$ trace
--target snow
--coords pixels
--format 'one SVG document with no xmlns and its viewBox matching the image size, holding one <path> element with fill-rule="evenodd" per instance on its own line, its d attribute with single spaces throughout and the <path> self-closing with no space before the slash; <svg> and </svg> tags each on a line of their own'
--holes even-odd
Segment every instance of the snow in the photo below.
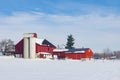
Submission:
<svg viewBox="0 0 120 80">
<path fill-rule="evenodd" d="M 24 35 L 23 33 L 24 37 L 34 37 L 34 33 L 24 33 Z"/>
<path fill-rule="evenodd" d="M 70 52 L 65 52 L 69 50 L 67 49 L 54 49 L 53 52 L 61 52 L 72 53 Z M 73 53 L 85 53 L 85 51 L 76 51 Z"/>
<path fill-rule="evenodd" d="M 2 56 L 2 52 L 0 52 L 0 56 Z"/>
<path fill-rule="evenodd" d="M 93 60 L 89 61 L 65 60 L 60 60 L 38 59 L 25 59 L 7 58 L 0 58 L 0 80 L 119 80 L 120 78 L 120 61 L 118 60 Z"/>
<path fill-rule="evenodd" d="M 14 56 L 2 56 L 1 54 L 0 59 L 11 59 L 12 58 L 13 60 Z"/>
<path fill-rule="evenodd" d="M 42 45 L 42 42 L 43 44 L 44 39 L 40 39 L 36 38 L 36 43 L 40 45 Z"/>
<path fill-rule="evenodd" d="M 73 53 L 85 53 L 85 51 L 76 51 Z"/>
<path fill-rule="evenodd" d="M 51 53 L 44 52 L 40 52 L 36 54 L 43 54 L 50 55 Z"/>
<path fill-rule="evenodd" d="M 68 51 L 68 49 L 54 49 L 53 52 L 63 52 Z"/>
</svg>

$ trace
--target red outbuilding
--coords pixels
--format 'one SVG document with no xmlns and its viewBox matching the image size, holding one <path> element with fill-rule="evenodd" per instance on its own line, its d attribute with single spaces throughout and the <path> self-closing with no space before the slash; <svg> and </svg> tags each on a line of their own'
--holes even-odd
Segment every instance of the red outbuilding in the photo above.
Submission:
<svg viewBox="0 0 120 80">
<path fill-rule="evenodd" d="M 54 55 L 58 55 L 56 56 L 60 59 L 71 59 L 76 60 L 85 59 L 89 59 L 93 58 L 93 53 L 91 49 L 89 48 L 81 48 L 77 49 L 54 49 Z"/>
</svg>

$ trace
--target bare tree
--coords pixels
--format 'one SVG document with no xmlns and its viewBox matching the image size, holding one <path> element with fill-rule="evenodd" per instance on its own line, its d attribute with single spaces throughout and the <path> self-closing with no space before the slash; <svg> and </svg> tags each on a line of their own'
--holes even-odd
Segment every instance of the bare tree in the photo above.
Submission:
<svg viewBox="0 0 120 80">
<path fill-rule="evenodd" d="M 114 51 L 113 53 L 115 57 L 116 55 L 116 59 L 120 59 L 120 51 Z"/>
<path fill-rule="evenodd" d="M 103 51 L 104 55 L 103 53 L 104 59 L 109 58 L 112 56 L 112 51 L 108 48 L 104 49 Z"/>
<path fill-rule="evenodd" d="M 14 43 L 11 39 L 3 39 L 5 40 L 1 40 L 0 43 L 0 51 L 1 51 L 3 55 L 9 55 L 15 52 L 15 48 Z"/>
<path fill-rule="evenodd" d="M 112 60 L 116 59 L 120 59 L 120 51 L 112 51 L 108 48 L 107 48 L 103 50 L 103 53 L 94 53 L 94 59 L 108 59 Z"/>
</svg>

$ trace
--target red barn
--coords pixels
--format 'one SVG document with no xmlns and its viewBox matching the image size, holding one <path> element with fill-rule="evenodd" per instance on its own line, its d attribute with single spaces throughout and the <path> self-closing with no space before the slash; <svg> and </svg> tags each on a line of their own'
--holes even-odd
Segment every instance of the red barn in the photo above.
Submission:
<svg viewBox="0 0 120 80">
<path fill-rule="evenodd" d="M 56 56 L 60 59 L 65 59 L 65 58 L 69 59 L 78 60 L 88 58 L 89 59 L 93 58 L 93 53 L 91 49 L 89 48 L 81 48 L 77 49 L 60 49 L 62 50 L 58 49 L 55 49 L 54 51 L 54 55 L 58 55 Z"/>
<path fill-rule="evenodd" d="M 34 48 L 35 48 L 35 52 L 36 54 L 35 55 L 36 57 L 44 58 L 48 56 L 52 56 L 53 55 L 53 49 L 57 48 L 51 43 L 48 40 L 45 39 L 39 39 L 37 38 L 37 34 L 34 33 L 30 33 L 33 34 L 33 36 L 35 39 L 34 39 L 35 41 L 34 42 L 35 42 L 35 47 Z M 24 38 L 16 44 L 16 46 L 15 46 L 15 55 L 16 55 L 16 57 L 24 57 L 24 50 L 25 48 L 24 48 L 26 45 L 24 45 L 25 42 L 24 42 Z M 28 45 L 28 48 L 30 48 L 30 44 Z M 28 52 L 29 54 L 28 56 L 30 56 L 30 51 Z M 29 43 L 30 43 L 30 42 Z M 34 49 L 33 50 L 34 50 Z"/>
</svg>

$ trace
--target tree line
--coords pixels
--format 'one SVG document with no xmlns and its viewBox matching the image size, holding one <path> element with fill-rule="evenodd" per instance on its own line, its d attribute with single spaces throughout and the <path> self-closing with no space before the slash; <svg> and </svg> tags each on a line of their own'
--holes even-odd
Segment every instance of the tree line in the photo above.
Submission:
<svg viewBox="0 0 120 80">
<path fill-rule="evenodd" d="M 108 48 L 106 49 L 104 49 L 102 53 L 94 53 L 94 59 L 110 59 L 108 60 L 115 59 L 120 59 L 120 51 L 112 51 Z"/>
</svg>

